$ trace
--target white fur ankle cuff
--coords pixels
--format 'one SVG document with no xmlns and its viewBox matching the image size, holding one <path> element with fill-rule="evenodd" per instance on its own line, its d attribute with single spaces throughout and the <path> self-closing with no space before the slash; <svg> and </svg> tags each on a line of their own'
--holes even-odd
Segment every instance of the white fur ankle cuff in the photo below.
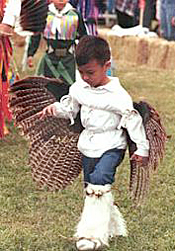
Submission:
<svg viewBox="0 0 175 251">
<path fill-rule="evenodd" d="M 97 250 L 102 246 L 101 242 L 97 239 L 91 239 L 93 240 L 89 239 L 84 238 L 80 239 L 80 240 L 76 242 L 76 246 L 77 250 L 82 251 L 93 250 Z"/>
</svg>

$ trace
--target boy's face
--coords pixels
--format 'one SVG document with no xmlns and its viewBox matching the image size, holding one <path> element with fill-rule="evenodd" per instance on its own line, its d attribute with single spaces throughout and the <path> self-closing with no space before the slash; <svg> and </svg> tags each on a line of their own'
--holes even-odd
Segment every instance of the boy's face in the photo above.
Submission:
<svg viewBox="0 0 175 251">
<path fill-rule="evenodd" d="M 53 2 L 57 9 L 58 8 L 60 10 L 62 10 L 66 4 L 67 4 L 68 0 L 49 0 L 52 4 Z"/>
<path fill-rule="evenodd" d="M 103 66 L 101 65 L 94 59 L 88 63 L 81 66 L 78 66 L 78 69 L 80 73 L 82 79 L 91 86 L 94 87 L 96 87 L 104 85 L 108 82 L 108 78 L 106 74 L 107 69 L 109 68 L 111 63 L 110 62 L 106 62 Z"/>
</svg>

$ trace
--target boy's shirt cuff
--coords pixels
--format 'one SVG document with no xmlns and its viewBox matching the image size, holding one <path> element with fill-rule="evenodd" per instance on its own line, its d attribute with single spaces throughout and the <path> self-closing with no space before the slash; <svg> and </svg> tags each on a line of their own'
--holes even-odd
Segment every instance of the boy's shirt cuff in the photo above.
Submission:
<svg viewBox="0 0 175 251">
<path fill-rule="evenodd" d="M 4 16 L 2 23 L 5 24 L 9 25 L 13 27 L 14 27 L 16 21 L 16 17 L 12 15 L 10 16 Z"/>
<path fill-rule="evenodd" d="M 144 157 L 148 157 L 149 155 L 149 150 L 145 149 L 137 149 L 134 153 L 134 154 Z"/>
</svg>

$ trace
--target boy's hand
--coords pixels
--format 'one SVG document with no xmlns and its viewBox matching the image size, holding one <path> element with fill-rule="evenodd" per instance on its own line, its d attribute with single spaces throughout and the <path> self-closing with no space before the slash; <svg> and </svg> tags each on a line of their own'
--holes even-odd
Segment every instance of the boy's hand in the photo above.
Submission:
<svg viewBox="0 0 175 251">
<path fill-rule="evenodd" d="M 9 25 L 2 23 L 0 23 L 0 36 L 6 35 L 7 36 L 11 36 L 13 33 L 13 28 Z"/>
<path fill-rule="evenodd" d="M 140 155 L 134 154 L 133 154 L 130 159 L 130 160 L 137 161 L 135 162 L 140 163 L 140 165 L 146 166 L 148 163 L 148 157 L 138 156 Z"/>
<path fill-rule="evenodd" d="M 56 108 L 54 104 L 52 104 L 46 107 L 40 112 L 39 111 L 40 117 L 42 119 L 48 115 L 57 116 Z"/>
<path fill-rule="evenodd" d="M 29 68 L 30 66 L 30 68 L 34 66 L 33 63 L 33 57 L 31 56 L 30 55 L 27 59 L 27 64 Z"/>
</svg>

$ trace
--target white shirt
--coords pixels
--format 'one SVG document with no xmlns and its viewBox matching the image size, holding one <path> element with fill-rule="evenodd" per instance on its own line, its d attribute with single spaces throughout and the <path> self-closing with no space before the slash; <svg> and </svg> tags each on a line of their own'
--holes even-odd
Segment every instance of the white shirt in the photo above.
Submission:
<svg viewBox="0 0 175 251">
<path fill-rule="evenodd" d="M 7 24 L 14 28 L 14 31 L 17 33 L 22 36 L 32 35 L 34 33 L 29 31 L 24 31 L 20 24 L 20 17 L 22 5 L 22 0 L 9 0 L 7 4 L 6 5 L 4 13 L 4 17 L 3 18 L 2 23 Z"/>
<path fill-rule="evenodd" d="M 127 145 L 125 132 L 122 128 L 126 128 L 131 138 L 137 144 L 137 149 L 135 153 L 141 156 L 148 156 L 149 144 L 148 140 L 146 138 L 145 132 L 140 114 L 133 108 L 133 103 L 131 97 L 121 85 L 117 77 L 110 77 L 111 81 L 105 85 L 94 88 L 90 86 L 82 80 L 79 80 L 70 87 L 69 95 L 63 96 L 60 102 L 56 102 L 54 103 L 57 110 L 58 117 L 70 118 L 72 123 L 74 122 L 73 117 L 74 119 L 81 108 L 81 120 L 82 124 L 85 128 L 80 135 L 78 143 L 78 148 L 86 157 L 99 157 L 106 151 L 113 148 L 126 149 Z"/>
</svg>

